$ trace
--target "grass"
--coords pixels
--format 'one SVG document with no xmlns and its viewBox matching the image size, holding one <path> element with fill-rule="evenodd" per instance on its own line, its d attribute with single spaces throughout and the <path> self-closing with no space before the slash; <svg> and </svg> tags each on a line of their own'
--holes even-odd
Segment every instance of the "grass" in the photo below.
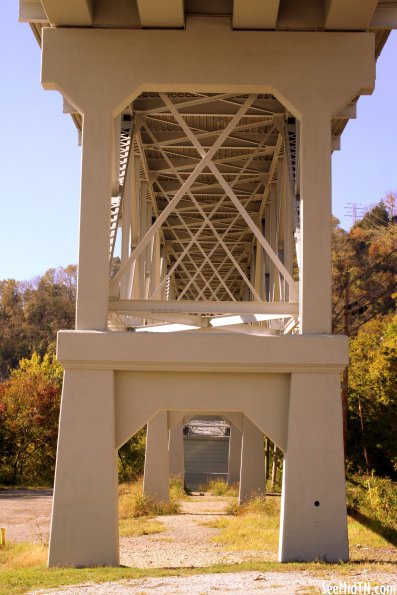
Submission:
<svg viewBox="0 0 397 595">
<path fill-rule="evenodd" d="M 0 551 L 0 567 L 2 570 L 12 570 L 28 568 L 38 566 L 46 562 L 48 549 L 47 545 L 31 543 L 8 543 L 4 546 L 1 546 Z"/>
<path fill-rule="evenodd" d="M 185 493 L 182 484 L 176 480 L 171 480 L 170 485 L 170 497 L 169 501 L 160 501 L 147 495 L 143 494 L 142 480 L 138 480 L 137 482 L 119 485 L 119 516 L 122 521 L 134 519 L 142 517 L 150 517 L 177 514 L 181 511 L 179 501 Z"/>
<path fill-rule="evenodd" d="M 200 568 L 156 569 L 116 568 L 50 568 L 46 568 L 47 547 L 30 544 L 10 544 L 0 549 L 0 595 L 22 595 L 33 589 L 40 589 L 87 583 L 96 583 L 126 579 L 137 579 L 147 577 L 186 576 L 199 574 L 250 571 L 265 572 L 287 572 L 291 571 L 308 572 L 325 577 L 329 574 L 345 577 L 366 569 L 376 572 L 386 572 L 394 569 L 391 565 L 379 562 L 370 564 L 355 562 L 344 564 L 327 564 L 322 562 L 281 564 L 277 562 L 250 561 L 237 564 L 221 564 Z M 231 518 L 231 522 L 244 520 L 244 515 Z"/>
<path fill-rule="evenodd" d="M 211 479 L 205 484 L 199 486 L 198 491 L 207 493 L 213 496 L 217 496 L 234 497 L 238 495 L 238 483 L 230 485 L 223 479 Z"/>
<path fill-rule="evenodd" d="M 280 498 L 269 497 L 256 497 L 239 506 L 235 503 L 230 504 L 227 511 L 230 516 L 220 518 L 205 525 L 220 529 L 219 533 L 212 539 L 227 549 L 238 551 L 267 551 L 276 554 L 278 546 L 278 541 L 280 506 Z M 350 515 L 348 521 L 349 543 L 353 562 L 378 557 L 380 562 L 388 562 L 387 552 L 390 552 L 390 545 L 393 541 L 393 529 L 389 526 L 387 536 L 376 530 L 376 520 L 372 522 L 372 526 L 367 525 Z M 384 503 L 385 509 L 389 510 L 389 504 Z M 368 555 L 364 553 L 369 550 Z"/>
<path fill-rule="evenodd" d="M 218 543 L 227 549 L 238 551 L 268 551 L 276 553 L 278 545 L 278 534 L 280 507 L 280 502 L 279 498 L 269 497 L 255 497 L 240 506 L 236 503 L 230 504 L 227 510 L 228 515 L 232 516 L 218 518 L 218 519 L 205 524 L 205 525 L 222 530 L 213 538 L 214 542 Z"/>
<path fill-rule="evenodd" d="M 23 551 L 27 552 L 32 549 L 32 544 L 19 544 L 6 547 L 7 552 L 0 550 L 0 595 L 22 595 L 33 589 L 40 589 L 87 583 L 97 583 L 127 579 L 138 579 L 148 577 L 183 576 L 198 574 L 250 571 L 263 572 L 308 572 L 326 577 L 329 573 L 343 577 L 356 574 L 359 570 L 369 569 L 375 572 L 384 572 L 392 569 L 389 565 L 380 563 L 374 564 L 361 564 L 357 563 L 339 564 L 327 564 L 322 562 L 281 564 L 276 562 L 249 561 L 238 564 L 221 564 L 200 568 L 156 569 L 116 568 L 86 568 L 82 569 L 66 568 L 55 568 L 49 569 L 45 567 L 46 547 L 41 545 L 41 562 L 34 561 L 34 556 L 22 555 Z M 9 560 L 9 564 L 3 564 L 5 553 Z M 25 565 L 21 565 L 23 559 Z"/>
<path fill-rule="evenodd" d="M 31 590 L 94 582 L 100 582 L 142 578 L 242 571 L 273 572 L 306 571 L 326 578 L 329 574 L 343 578 L 353 576 L 365 569 L 369 572 L 389 572 L 395 570 L 389 558 L 391 541 L 395 535 L 393 514 L 389 514 L 394 502 L 396 485 L 389 481 L 368 477 L 361 477 L 349 482 L 348 489 L 349 508 L 356 514 L 362 515 L 372 523 L 368 524 L 349 516 L 349 536 L 352 558 L 351 563 L 327 564 L 322 562 L 281 564 L 275 561 L 250 561 L 237 564 L 222 564 L 201 568 L 154 569 L 118 568 L 51 568 L 46 568 L 47 546 L 36 544 L 8 544 L 0 549 L 0 595 L 22 595 Z M 280 498 L 269 496 L 265 498 L 254 498 L 239 508 L 233 503 L 229 505 L 229 516 L 220 518 L 209 525 L 221 529 L 215 540 L 224 547 L 235 550 L 262 551 L 274 559 L 277 549 Z M 143 535 L 164 530 L 163 525 L 152 517 L 159 514 L 157 508 L 141 501 L 142 485 L 138 484 L 123 484 L 120 488 L 121 534 L 132 535 Z M 172 498 L 175 502 L 186 497 L 181 482 L 175 481 L 172 487 Z M 380 526 L 386 531 L 386 536 L 379 531 Z M 130 513 L 135 510 L 137 514 L 133 518 Z"/>
<path fill-rule="evenodd" d="M 357 475 L 348 479 L 347 484 L 347 496 L 348 510 L 351 517 L 355 519 L 393 545 L 397 547 L 397 518 L 396 514 L 397 506 L 397 484 L 386 478 L 380 478 L 373 475 Z"/>
<path fill-rule="evenodd" d="M 160 533 L 165 531 L 165 527 L 161 522 L 143 517 L 138 517 L 140 518 L 120 519 L 119 526 L 119 533 L 121 537 L 139 537 L 145 535 L 155 534 Z"/>
</svg>

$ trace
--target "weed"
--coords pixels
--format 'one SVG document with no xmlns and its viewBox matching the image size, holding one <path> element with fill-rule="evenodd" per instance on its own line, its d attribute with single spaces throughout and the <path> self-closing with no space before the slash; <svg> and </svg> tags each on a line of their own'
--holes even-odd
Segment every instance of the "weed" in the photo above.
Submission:
<svg viewBox="0 0 397 595">
<path fill-rule="evenodd" d="M 263 514 L 269 516 L 279 515 L 280 505 L 279 499 L 274 497 L 258 496 L 254 496 L 241 505 L 236 502 L 231 503 L 226 510 L 227 514 L 234 516 L 242 516 L 248 514 Z"/>
<path fill-rule="evenodd" d="M 352 513 L 357 512 L 368 517 L 374 521 L 382 524 L 385 529 L 397 532 L 397 518 L 395 513 L 397 508 L 397 484 L 389 479 L 377 477 L 372 474 L 371 476 L 357 475 L 348 479 L 347 484 L 347 500 L 349 509 Z"/>
<path fill-rule="evenodd" d="M 171 476 L 169 482 L 170 495 L 170 499 L 177 501 L 182 500 L 187 498 L 187 494 L 184 485 L 183 480 L 181 476 Z"/>
<path fill-rule="evenodd" d="M 278 498 L 268 498 L 261 496 L 256 496 L 240 506 L 234 503 L 229 505 L 227 512 L 233 518 L 221 518 L 214 522 L 208 525 L 222 530 L 212 539 L 232 550 L 266 550 L 276 554 L 278 543 L 278 534 L 280 503 Z"/>
<path fill-rule="evenodd" d="M 145 535 L 155 534 L 160 533 L 166 530 L 162 523 L 154 520 L 143 517 L 135 518 L 121 519 L 119 525 L 120 536 L 127 537 L 137 537 Z"/>
<path fill-rule="evenodd" d="M 148 517 L 170 515 L 180 513 L 180 506 L 178 500 L 172 495 L 176 493 L 175 485 L 168 501 L 161 501 L 147 495 L 143 494 L 142 484 L 142 480 L 138 480 L 137 482 L 129 484 L 121 484 L 119 487 L 119 516 L 121 520 L 142 517 Z"/>
<path fill-rule="evenodd" d="M 35 567 L 35 566 L 46 563 L 48 549 L 46 545 L 37 543 L 15 543 L 9 542 L 0 548 L 0 567 L 2 571 L 8 569 L 17 569 Z"/>
<path fill-rule="evenodd" d="M 228 517 L 223 517 L 207 524 L 207 525 L 221 530 L 213 539 L 229 549 L 240 551 L 267 551 L 275 556 L 279 538 L 280 498 L 271 496 L 255 496 L 240 506 L 236 503 L 231 503 L 227 509 Z M 374 520 L 368 525 L 349 516 L 348 522 L 349 542 L 353 559 L 358 562 L 366 560 L 369 556 L 385 562 L 390 562 L 390 539 L 389 534 L 384 535 L 378 528 Z M 378 547 L 378 552 L 374 551 Z"/>
<path fill-rule="evenodd" d="M 230 485 L 223 479 L 218 478 L 210 480 L 205 484 L 199 486 L 199 491 L 209 493 L 214 496 L 238 496 L 238 483 Z"/>
</svg>

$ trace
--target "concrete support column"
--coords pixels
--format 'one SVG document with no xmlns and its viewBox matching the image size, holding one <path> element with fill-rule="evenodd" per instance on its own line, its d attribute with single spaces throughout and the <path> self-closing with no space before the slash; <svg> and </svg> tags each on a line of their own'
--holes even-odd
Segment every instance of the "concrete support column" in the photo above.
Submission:
<svg viewBox="0 0 397 595">
<path fill-rule="evenodd" d="M 340 396 L 340 379 L 338 373 L 293 373 L 291 379 L 287 450 L 284 455 L 284 466 L 279 551 L 279 560 L 285 562 L 302 560 L 309 561 L 317 558 L 329 562 L 348 561 L 347 519 L 346 512 L 344 461 L 342 431 L 342 412 Z"/>
<path fill-rule="evenodd" d="M 300 145 L 301 187 L 301 260 L 300 305 L 301 333 L 331 333 L 331 283 L 332 279 L 331 270 L 331 120 L 329 114 L 311 111 L 303 116 L 300 127 L 301 132 Z"/>
<path fill-rule="evenodd" d="M 143 491 L 145 495 L 151 496 L 159 500 L 168 500 L 169 496 L 169 468 L 168 445 L 168 419 L 166 410 L 160 410 L 155 416 L 148 421 L 147 428 L 144 474 Z"/>
<path fill-rule="evenodd" d="M 252 423 L 247 417 L 244 417 L 244 422 L 242 440 L 241 463 L 239 498 L 239 504 L 243 503 L 253 495 L 265 495 L 264 460 L 264 436 L 257 426 Z"/>
<path fill-rule="evenodd" d="M 169 432 L 169 469 L 170 475 L 175 476 L 179 476 L 183 481 L 184 477 L 184 449 L 183 426 L 183 422 L 172 427 Z"/>
<path fill-rule="evenodd" d="M 112 179 L 111 167 L 114 144 L 114 122 L 111 114 L 96 108 L 83 116 L 83 146 L 80 223 L 80 235 L 78 275 L 76 323 L 76 330 L 105 330 L 107 326 L 108 301 L 110 206 Z"/>
<path fill-rule="evenodd" d="M 115 446 L 115 421 L 113 372 L 105 370 L 66 370 L 63 388 L 57 458 L 49 556 L 49 566 L 119 566 L 118 522 L 118 503 L 117 452 Z"/>
<path fill-rule="evenodd" d="M 236 483 L 240 480 L 241 450 L 242 442 L 242 433 L 234 424 L 230 424 L 229 454 L 228 463 L 228 477 L 227 481 L 229 485 Z"/>
</svg>

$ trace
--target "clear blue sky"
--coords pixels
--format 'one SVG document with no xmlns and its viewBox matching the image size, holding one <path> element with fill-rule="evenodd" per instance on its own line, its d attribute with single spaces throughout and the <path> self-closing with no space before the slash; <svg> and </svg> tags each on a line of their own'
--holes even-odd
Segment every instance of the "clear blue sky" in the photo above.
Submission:
<svg viewBox="0 0 397 595">
<path fill-rule="evenodd" d="M 81 149 L 77 145 L 77 131 L 69 116 L 62 114 L 62 99 L 57 92 L 44 91 L 40 84 L 40 50 L 28 24 L 18 24 L 18 0 L 7 0 L 3 7 L 3 27 L 0 43 L 2 86 L 0 94 L 0 222 L 0 279 L 11 278 L 26 280 L 42 274 L 49 268 L 76 263 L 77 259 Z M 357 120 L 350 121 L 342 137 L 342 150 L 333 155 L 333 212 L 341 220 L 343 228 L 348 228 L 351 222 L 345 215 L 344 207 L 353 202 L 368 205 L 379 201 L 388 190 L 397 190 L 397 32 L 393 32 L 378 62 L 377 71 L 377 86 L 373 95 L 359 99 Z"/>
</svg>

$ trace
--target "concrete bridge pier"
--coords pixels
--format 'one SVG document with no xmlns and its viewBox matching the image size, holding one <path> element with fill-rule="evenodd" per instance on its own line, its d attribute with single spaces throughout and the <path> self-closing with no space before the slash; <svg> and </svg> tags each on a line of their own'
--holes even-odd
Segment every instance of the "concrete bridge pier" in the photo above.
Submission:
<svg viewBox="0 0 397 595">
<path fill-rule="evenodd" d="M 256 425 L 252 423 L 248 417 L 244 416 L 244 421 L 242 439 L 240 477 L 239 500 L 240 505 L 255 495 L 261 496 L 265 495 L 266 491 L 265 482 L 264 455 L 264 434 Z"/>
</svg>

